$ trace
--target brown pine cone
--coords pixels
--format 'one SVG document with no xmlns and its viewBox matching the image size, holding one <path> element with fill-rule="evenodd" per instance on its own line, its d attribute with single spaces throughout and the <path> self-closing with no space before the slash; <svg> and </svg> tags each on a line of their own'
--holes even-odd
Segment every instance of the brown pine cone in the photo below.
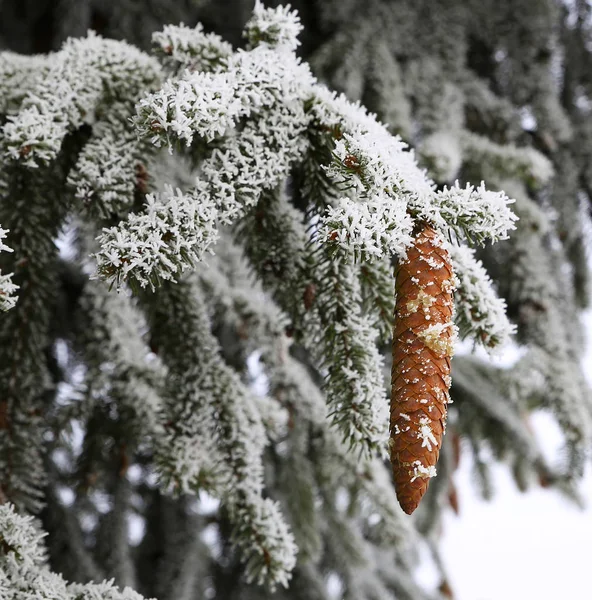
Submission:
<svg viewBox="0 0 592 600">
<path fill-rule="evenodd" d="M 445 425 L 450 383 L 450 361 L 453 351 L 455 328 L 453 321 L 453 272 L 448 252 L 443 246 L 441 236 L 428 224 L 420 224 L 414 242 L 407 252 L 407 259 L 399 262 L 396 274 L 396 303 L 392 351 L 393 355 L 390 431 L 390 450 L 398 501 L 408 515 L 416 509 L 428 486 L 430 478 L 434 476 Z"/>
</svg>

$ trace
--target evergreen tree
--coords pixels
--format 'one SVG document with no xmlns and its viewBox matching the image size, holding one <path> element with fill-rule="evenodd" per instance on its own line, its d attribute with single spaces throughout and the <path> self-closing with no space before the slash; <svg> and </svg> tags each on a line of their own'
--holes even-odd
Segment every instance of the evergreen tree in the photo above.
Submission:
<svg viewBox="0 0 592 600">
<path fill-rule="evenodd" d="M 458 505 L 452 478 L 462 440 L 472 450 L 478 484 L 490 496 L 487 454 L 509 465 L 521 490 L 535 484 L 556 488 L 574 498 L 590 444 L 592 405 L 578 360 L 584 343 L 577 315 L 587 305 L 591 132 L 590 9 L 586 2 L 457 0 L 342 0 L 293 3 L 298 12 L 241 0 L 3 1 L 0 11 L 0 103 L 0 478 L 0 598 L 65 599 L 329 598 L 327 578 L 336 575 L 346 599 L 427 599 L 449 595 L 444 571 L 440 590 L 426 591 L 412 577 L 420 542 L 428 541 L 438 564 L 438 526 L 442 511 Z M 548 465 L 528 422 L 531 410 L 552 409 L 565 436 L 564 454 Z M 511 368 L 500 368 L 480 354 L 455 356 L 446 436 L 450 359 L 457 334 L 489 352 L 518 343 L 521 357 Z M 390 432 L 388 388 L 392 387 Z"/>
</svg>

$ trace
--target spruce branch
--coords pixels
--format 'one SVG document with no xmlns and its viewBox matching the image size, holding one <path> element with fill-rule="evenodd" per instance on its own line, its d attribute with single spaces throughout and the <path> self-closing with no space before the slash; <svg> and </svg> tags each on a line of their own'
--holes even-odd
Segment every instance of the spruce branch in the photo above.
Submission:
<svg viewBox="0 0 592 600">
<path fill-rule="evenodd" d="M 65 600 L 93 600 L 97 598 L 108 600 L 145 600 L 137 593 L 129 588 L 119 589 L 110 582 L 79 584 L 69 584 L 59 575 L 50 571 L 46 564 L 46 553 L 41 541 L 44 536 L 38 529 L 30 516 L 23 516 L 17 513 L 13 505 L 6 503 L 0 506 L 0 570 L 2 574 L 0 581 L 0 595 L 7 600 L 21 600 L 28 597 L 43 600 L 54 600 L 58 598 Z"/>
<path fill-rule="evenodd" d="M 127 219 L 116 226 L 104 229 L 97 239 L 101 247 L 96 256 L 98 274 L 104 279 L 119 286 L 126 280 L 136 289 L 148 287 L 153 289 L 163 281 L 172 280 L 199 261 L 218 237 L 217 222 L 219 211 L 209 192 L 208 185 L 198 179 L 195 189 L 186 195 L 179 189 L 174 190 L 168 185 L 162 193 L 147 194 L 145 212 L 130 214 Z"/>
<path fill-rule="evenodd" d="M 296 546 L 276 503 L 263 496 L 263 476 L 262 453 L 267 441 L 260 414 L 250 392 L 244 388 L 237 374 L 222 361 L 217 343 L 210 331 L 209 321 L 202 298 L 194 283 L 182 283 L 161 288 L 156 305 L 152 304 L 149 313 L 155 342 L 169 370 L 169 384 L 171 389 L 181 390 L 179 396 L 170 398 L 165 410 L 169 419 L 168 430 L 160 447 L 158 460 L 163 478 L 178 487 L 177 491 L 196 491 L 203 486 L 222 496 L 232 524 L 232 540 L 245 564 L 247 578 L 274 587 L 278 585 L 287 586 L 295 562 Z M 183 340 L 171 340 L 169 333 L 176 329 L 183 336 Z"/>
<path fill-rule="evenodd" d="M 5 155 L 11 159 L 33 168 L 55 159 L 68 132 L 74 131 L 86 123 L 91 123 L 106 110 L 116 113 L 118 100 L 122 100 L 122 107 L 134 102 L 137 96 L 159 83 L 161 70 L 156 61 L 127 44 L 110 40 L 105 40 L 93 34 L 84 39 L 69 39 L 57 55 L 46 75 L 29 92 L 17 113 L 8 117 L 8 121 L 3 128 Z"/>
<path fill-rule="evenodd" d="M 221 264 L 212 263 L 199 269 L 201 279 L 213 296 L 212 300 L 219 312 L 221 305 L 226 315 L 225 322 L 235 322 L 240 328 L 240 344 L 252 349 L 260 348 L 261 360 L 268 379 L 268 395 L 278 400 L 290 413 L 288 440 L 300 446 L 310 440 L 333 470 L 330 477 L 326 473 L 320 481 L 310 480 L 313 468 L 305 456 L 297 462 L 302 471 L 303 484 L 308 483 L 309 488 L 325 485 L 329 481 L 337 487 L 346 484 L 352 488 L 361 488 L 373 507 L 381 516 L 383 539 L 403 549 L 409 544 L 411 533 L 401 519 L 402 514 L 389 490 L 389 475 L 383 463 L 375 458 L 362 459 L 343 442 L 338 431 L 331 427 L 326 418 L 327 408 L 321 390 L 313 381 L 310 374 L 290 353 L 291 340 L 285 334 L 285 318 L 270 299 L 263 301 L 263 292 L 249 277 L 250 266 L 244 262 L 241 250 L 226 239 L 217 256 Z M 304 490 L 298 495 L 295 488 L 297 473 L 286 473 L 288 487 L 286 491 L 288 505 L 309 495 Z M 300 528 L 293 528 L 301 532 L 298 545 L 300 549 L 314 547 L 316 532 L 311 531 L 311 523 L 301 523 L 308 535 Z M 297 512 L 303 519 L 301 506 Z M 313 514 L 310 518 L 322 518 Z"/>
<path fill-rule="evenodd" d="M 67 182 L 75 191 L 76 198 L 83 203 L 83 207 L 102 218 L 125 214 L 133 205 L 136 192 L 147 193 L 146 169 L 145 164 L 150 161 L 154 153 L 153 148 L 148 142 L 139 139 L 135 132 L 125 123 L 118 119 L 105 118 L 94 125 L 92 136 L 81 151 L 75 166 L 69 173 Z"/>
<path fill-rule="evenodd" d="M 5 311 L 13 308 L 16 303 L 17 299 L 14 295 L 19 287 L 12 282 L 12 273 L 2 275 L 0 270 L 0 311 Z M 12 252 L 13 250 L 1 241 L 7 237 L 8 230 L 5 230 L 0 227 L 0 252 Z"/>
<path fill-rule="evenodd" d="M 382 380 L 383 357 L 379 354 L 375 344 L 377 333 L 372 327 L 369 319 L 360 311 L 361 293 L 357 270 L 353 265 L 326 257 L 318 267 L 317 292 L 314 308 L 320 326 L 310 330 L 308 345 L 311 350 L 316 347 L 315 353 L 326 370 L 324 390 L 326 394 L 332 422 L 341 430 L 347 442 L 363 451 L 384 453 L 387 437 L 387 402 Z"/>
<path fill-rule="evenodd" d="M 193 28 L 182 25 L 166 25 L 163 30 L 152 34 L 152 43 L 156 53 L 168 69 L 174 73 L 182 69 L 205 72 L 225 70 L 229 58 L 232 53 L 232 46 L 217 35 L 212 33 L 206 34 L 202 25 L 199 23 Z"/>
<path fill-rule="evenodd" d="M 470 337 L 487 347 L 491 348 L 504 345 L 515 332 L 516 327 L 510 323 L 506 315 L 506 302 L 495 295 L 492 282 L 480 261 L 476 259 L 473 250 L 465 246 L 457 246 L 451 243 L 448 247 L 450 253 L 456 279 L 456 283 L 454 297 L 456 310 L 455 319 L 462 337 Z"/>
<path fill-rule="evenodd" d="M 33 56 L 27 56 L 5 51 L 0 53 L 0 114 L 7 115 L 16 113 L 27 95 L 47 73 L 51 61 L 49 57 L 37 55 Z"/>
<path fill-rule="evenodd" d="M 381 342 L 387 343 L 391 341 L 395 303 L 395 297 L 393 293 L 393 268 L 389 259 L 361 264 L 360 269 L 360 280 L 365 313 L 373 317 L 373 325 L 378 330 Z"/>
<path fill-rule="evenodd" d="M 481 176 L 487 181 L 492 181 L 516 178 L 522 180 L 528 185 L 535 188 L 540 187 L 547 183 L 553 174 L 553 167 L 550 161 L 541 153 L 530 147 L 519 147 L 513 144 L 500 145 L 482 136 L 469 132 L 463 132 L 461 138 L 464 154 L 469 167 L 473 169 L 479 169 Z"/>
<path fill-rule="evenodd" d="M 337 577 L 344 599 L 431 598 L 413 580 L 418 533 L 433 551 L 441 506 L 456 502 L 449 483 L 455 464 L 450 447 L 442 447 L 438 473 L 414 520 L 406 519 L 393 492 L 387 454 L 384 342 L 395 331 L 394 440 L 399 490 L 432 474 L 444 424 L 452 343 L 450 252 L 456 274 L 456 320 L 463 332 L 488 348 L 505 342 L 516 329 L 522 359 L 504 370 L 461 356 L 454 363 L 452 428 L 470 444 L 485 493 L 490 494 L 489 457 L 508 463 L 521 490 L 533 481 L 574 494 L 592 436 L 592 402 L 579 365 L 585 339 L 577 316 L 585 301 L 585 217 L 590 194 L 589 83 L 577 63 L 588 54 L 574 11 L 542 10 L 504 29 L 516 8 L 505 2 L 498 19 L 474 4 L 371 1 L 308 3 L 302 20 L 312 24 L 300 41 L 301 19 L 287 7 L 269 9 L 258 0 L 244 31 L 245 49 L 232 49 L 248 3 L 236 0 L 235 12 L 208 0 L 150 0 L 140 13 L 127 1 L 99 11 L 92 0 L 67 0 L 46 8 L 54 23 L 39 40 L 16 40 L 30 50 L 93 24 L 109 38 L 148 39 L 161 18 L 205 25 L 167 26 L 153 37 L 153 58 L 123 43 L 90 35 L 44 57 L 0 53 L 0 224 L 0 285 L 0 337 L 0 597 L 10 600 L 141 600 L 134 591 L 118 589 L 103 577 L 162 598 L 225 597 L 327 600 L 326 576 Z M 552 411 L 566 441 L 556 464 L 547 465 L 527 421 L 532 408 Z M 15 510 L 40 511 L 50 537 L 47 559 L 37 532 Z M 413 257 L 420 227 L 433 231 L 435 256 Z M 475 252 L 465 245 L 506 239 L 510 241 Z M 410 276 L 393 294 L 393 268 Z M 222 25 L 223 38 L 205 31 Z M 442 573 L 441 596 L 450 593 Z M 324 80 L 350 100 L 318 83 Z"/>
<path fill-rule="evenodd" d="M 252 16 L 245 26 L 244 35 L 252 47 L 263 46 L 294 52 L 299 44 L 298 36 L 302 30 L 300 19 L 297 12 L 291 10 L 289 6 L 280 6 L 274 9 L 266 8 L 260 0 L 256 0 Z"/>
<path fill-rule="evenodd" d="M 75 341 L 80 345 L 87 369 L 85 380 L 86 394 L 90 400 L 86 403 L 85 410 L 89 414 L 93 404 L 102 399 L 109 404 L 113 402 L 127 434 L 126 441 L 129 451 L 133 452 L 138 444 L 145 443 L 162 435 L 162 393 L 165 374 L 162 366 L 156 357 L 150 355 L 150 350 L 141 336 L 147 325 L 125 291 L 118 294 L 109 293 L 102 282 L 88 281 L 79 302 L 78 322 L 82 325 Z"/>
<path fill-rule="evenodd" d="M 0 218 L 10 231 L 14 262 L 9 266 L 20 289 L 19 301 L 0 321 L 0 387 L 3 391 L 0 433 L 0 485 L 6 498 L 21 508 L 25 506 L 32 511 L 39 510 L 46 476 L 43 460 L 43 439 L 46 398 L 52 396 L 54 390 L 47 359 L 51 343 L 50 333 L 56 294 L 57 249 L 54 241 L 66 215 L 71 197 L 61 193 L 71 157 L 64 155 L 49 170 L 41 168 L 31 172 L 19 165 L 11 165 L 2 171 L 8 182 L 0 203 Z M 77 140 L 69 139 L 69 145 L 72 152 L 76 150 Z M 3 268 L 6 264 L 3 252 L 0 259 Z"/>
</svg>

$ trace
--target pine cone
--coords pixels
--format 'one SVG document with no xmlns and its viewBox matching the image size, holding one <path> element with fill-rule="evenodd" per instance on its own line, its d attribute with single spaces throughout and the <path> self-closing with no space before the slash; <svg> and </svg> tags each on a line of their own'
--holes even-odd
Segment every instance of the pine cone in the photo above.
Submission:
<svg viewBox="0 0 592 600">
<path fill-rule="evenodd" d="M 447 250 L 443 246 L 441 236 L 428 224 L 420 224 L 413 244 L 408 250 L 407 259 L 399 262 L 396 274 L 396 301 L 393 343 L 390 450 L 398 501 L 408 515 L 416 509 L 429 484 L 429 479 L 436 474 L 436 466 L 445 426 L 447 405 L 449 401 L 450 365 L 455 335 L 453 320 L 453 271 Z"/>
</svg>

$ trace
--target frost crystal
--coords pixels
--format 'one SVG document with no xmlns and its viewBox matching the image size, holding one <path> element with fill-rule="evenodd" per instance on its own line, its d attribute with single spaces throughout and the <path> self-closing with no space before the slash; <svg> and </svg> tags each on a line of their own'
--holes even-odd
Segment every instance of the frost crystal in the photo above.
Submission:
<svg viewBox="0 0 592 600">
<path fill-rule="evenodd" d="M 130 131 L 119 121 L 102 121 L 95 125 L 92 137 L 80 153 L 76 165 L 68 174 L 68 184 L 74 188 L 76 197 L 87 206 L 92 206 L 99 215 L 108 216 L 128 208 L 133 202 L 134 192 L 137 186 L 139 166 L 149 153 L 141 144 L 134 132 Z"/>
<path fill-rule="evenodd" d="M 146 213 L 132 214 L 118 226 L 104 230 L 99 239 L 101 250 L 96 256 L 99 274 L 106 279 L 116 282 L 129 278 L 131 283 L 136 282 L 141 287 L 154 287 L 154 281 L 173 279 L 189 267 L 196 263 L 217 239 L 216 220 L 218 216 L 218 209 L 209 195 L 205 191 L 207 187 L 199 182 L 193 195 L 187 195 L 168 186 L 162 194 L 151 194 L 146 197 Z"/>
<path fill-rule="evenodd" d="M 456 318 L 462 337 L 470 336 L 487 347 L 491 348 L 505 344 L 514 333 L 516 329 L 514 325 L 510 323 L 506 315 L 506 304 L 504 300 L 496 295 L 490 278 L 480 261 L 476 260 L 474 250 L 467 247 L 450 244 L 448 247 L 453 265 L 456 281 L 455 300 Z"/>
<path fill-rule="evenodd" d="M 246 23 L 244 35 L 252 46 L 264 44 L 270 47 L 294 51 L 299 44 L 298 36 L 302 29 L 299 16 L 295 11 L 291 11 L 289 5 L 275 8 L 265 8 L 260 0 L 256 0 L 252 18 Z"/>
<path fill-rule="evenodd" d="M 3 275 L 0 270 L 0 311 L 6 311 L 13 307 L 16 303 L 17 299 L 13 294 L 20 288 L 12 282 L 12 274 Z M 9 230 L 5 230 L 0 227 L 0 252 L 12 252 L 13 250 L 2 242 Z"/>
<path fill-rule="evenodd" d="M 337 207 L 329 207 L 323 219 L 324 226 L 322 232 L 321 241 L 338 246 L 364 261 L 369 261 L 393 254 L 404 255 L 406 248 L 412 241 L 411 231 L 413 227 L 411 217 L 406 213 L 407 208 L 404 202 L 382 197 L 375 197 L 363 203 L 356 202 L 344 197 Z"/>
<path fill-rule="evenodd" d="M 432 466 L 425 467 L 427 466 L 422 465 L 420 461 L 415 461 L 412 466 L 413 466 L 413 476 L 410 482 L 412 482 L 419 478 L 425 479 L 435 477 L 437 474 L 436 467 Z"/>
<path fill-rule="evenodd" d="M 143 600 L 142 596 L 128 587 L 120 591 L 110 580 L 100 583 L 74 584 L 68 585 L 60 575 L 51 572 L 46 564 L 47 554 L 42 543 L 45 534 L 40 533 L 32 517 L 19 515 L 12 504 L 5 503 L 0 506 L 0 538 L 2 545 L 0 553 L 0 594 L 3 600 L 22 600 L 26 599 L 47 600 Z"/>
<path fill-rule="evenodd" d="M 196 72 L 178 81 L 167 81 L 162 88 L 139 102 L 136 123 L 139 132 L 144 135 L 152 135 L 151 140 L 154 145 L 161 146 L 164 140 L 170 145 L 175 138 L 190 146 L 195 135 L 202 137 L 207 141 L 223 135 L 227 129 L 233 125 L 243 110 L 243 106 L 235 94 L 236 88 L 232 76 L 226 73 L 210 73 Z"/>
<path fill-rule="evenodd" d="M 12 114 L 17 112 L 23 100 L 49 70 L 50 60 L 44 56 L 26 56 L 6 51 L 0 53 L 0 114 Z"/>
<path fill-rule="evenodd" d="M 216 34 L 205 34 L 202 25 L 198 23 L 194 29 L 182 24 L 178 26 L 172 25 L 166 25 L 162 31 L 153 33 L 152 41 L 158 54 L 162 56 L 166 64 L 187 68 L 191 71 L 214 71 L 225 67 L 228 59 L 232 52 L 232 46 Z"/>
<path fill-rule="evenodd" d="M 3 129 L 5 152 L 11 159 L 18 160 L 30 167 L 35 167 L 53 160 L 57 155 L 67 133 L 85 123 L 93 124 L 106 96 L 127 98 L 127 102 L 133 102 L 137 95 L 159 82 L 161 69 L 156 61 L 129 45 L 111 40 L 105 40 L 91 33 L 84 39 L 69 39 L 58 54 L 49 71 L 27 95 L 18 113 L 9 117 Z M 117 103 L 111 105 L 109 111 L 116 116 Z"/>
<path fill-rule="evenodd" d="M 492 241 L 507 239 L 509 230 L 515 229 L 516 216 L 508 206 L 515 201 L 508 198 L 505 193 L 486 190 L 483 182 L 478 189 L 468 184 L 462 189 L 457 182 L 451 187 L 435 193 L 432 206 L 417 206 L 418 216 L 431 220 L 445 228 L 450 227 L 460 235 L 464 234 L 469 240 L 481 243 L 488 239 Z"/>
<path fill-rule="evenodd" d="M 432 445 L 437 447 L 437 441 L 432 431 L 430 424 L 430 420 L 427 416 L 423 416 L 419 422 L 420 426 L 418 436 L 422 441 L 422 447 L 426 447 L 428 451 L 432 451 Z"/>
</svg>

